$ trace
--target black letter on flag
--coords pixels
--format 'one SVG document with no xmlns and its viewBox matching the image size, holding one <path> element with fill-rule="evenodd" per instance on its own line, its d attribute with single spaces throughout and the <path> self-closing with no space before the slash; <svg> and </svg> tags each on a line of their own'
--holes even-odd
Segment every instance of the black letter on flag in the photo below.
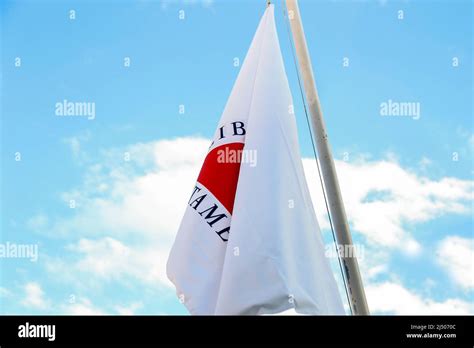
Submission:
<svg viewBox="0 0 474 348">
<path fill-rule="evenodd" d="M 201 189 L 196 186 L 195 187 L 191 196 L 189 200 L 188 204 L 190 203 L 192 198 L 196 192 L 200 191 Z"/>
<path fill-rule="evenodd" d="M 189 204 L 190 206 L 196 210 L 197 208 L 203 200 L 207 195 L 208 194 L 205 194 L 197 198 Z M 193 204 L 195 204 L 194 208 L 193 205 Z"/>
<path fill-rule="evenodd" d="M 235 121 L 237 122 L 232 122 L 234 134 L 234 136 L 237 135 L 245 135 L 246 133 L 244 127 L 244 123 L 239 121 Z M 240 133 L 239 134 L 238 129 L 242 130 L 242 133 Z M 238 124 L 241 126 L 237 127 L 237 125 Z"/>
<path fill-rule="evenodd" d="M 214 204 L 213 206 L 199 213 L 202 217 L 205 212 L 208 212 L 206 216 L 205 217 L 206 221 L 208 219 L 215 219 L 209 222 L 207 223 L 212 227 L 214 223 L 225 217 L 226 218 L 228 217 L 224 214 L 212 215 L 216 211 L 218 207 L 217 204 Z"/>
<path fill-rule="evenodd" d="M 226 242 L 229 240 L 225 238 L 221 235 L 224 233 L 225 233 L 229 234 L 230 228 L 230 226 L 225 228 L 220 231 L 216 231 L 216 232 L 223 241 Z"/>
</svg>

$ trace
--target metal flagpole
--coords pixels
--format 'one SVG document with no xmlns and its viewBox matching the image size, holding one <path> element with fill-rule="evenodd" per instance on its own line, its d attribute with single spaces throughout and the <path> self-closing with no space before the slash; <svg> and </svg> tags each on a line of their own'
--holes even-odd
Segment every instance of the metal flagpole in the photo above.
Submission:
<svg viewBox="0 0 474 348">
<path fill-rule="evenodd" d="M 304 83 L 304 88 L 310 114 L 313 140 L 316 145 L 326 194 L 338 246 L 342 251 L 353 250 L 352 240 L 342 199 L 332 154 L 317 92 L 310 59 L 297 0 L 286 0 L 287 11 L 299 65 L 299 69 Z M 348 255 L 344 252 L 340 256 L 346 285 L 349 295 L 351 310 L 354 315 L 369 315 L 369 311 L 356 256 L 352 254 Z"/>
</svg>

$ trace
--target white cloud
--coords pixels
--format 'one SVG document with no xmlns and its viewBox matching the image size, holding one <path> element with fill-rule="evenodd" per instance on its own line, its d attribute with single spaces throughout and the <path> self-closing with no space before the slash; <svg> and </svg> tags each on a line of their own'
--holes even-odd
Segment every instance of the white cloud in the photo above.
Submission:
<svg viewBox="0 0 474 348">
<path fill-rule="evenodd" d="M 34 309 L 46 309 L 49 305 L 49 301 L 44 297 L 44 293 L 41 287 L 38 283 L 32 282 L 28 282 L 24 287 L 24 297 L 21 303 L 23 306 Z"/>
<path fill-rule="evenodd" d="M 38 214 L 34 216 L 27 220 L 26 224 L 29 229 L 36 230 L 40 230 L 46 227 L 48 223 L 48 218 L 46 215 L 42 214 Z"/>
<path fill-rule="evenodd" d="M 127 306 L 116 306 L 115 309 L 119 315 L 134 315 L 139 308 L 140 310 L 143 306 L 143 303 L 139 302 L 134 302 Z"/>
<path fill-rule="evenodd" d="M 7 289 L 3 287 L 0 287 L 0 298 L 3 297 L 7 297 L 11 296 L 11 292 Z"/>
<path fill-rule="evenodd" d="M 59 309 L 59 313 L 63 314 L 76 315 L 101 315 L 108 314 L 94 306 L 89 299 L 85 298 L 81 298 L 76 302 L 61 306 Z"/>
<path fill-rule="evenodd" d="M 68 249 L 72 251 L 77 252 L 83 256 L 76 265 L 76 269 L 83 272 L 91 272 L 105 280 L 119 276 L 124 272 L 124 268 L 128 266 L 128 263 L 131 258 L 130 252 L 130 248 L 119 241 L 108 237 L 95 241 L 81 238 L 77 244 L 69 246 Z"/>
<path fill-rule="evenodd" d="M 370 243 L 387 247 L 398 248 L 410 254 L 415 254 L 420 250 L 420 246 L 416 239 L 416 235 L 412 232 L 414 224 L 426 222 L 444 214 L 469 214 L 471 209 L 473 182 L 449 177 L 433 180 L 419 176 L 401 167 L 394 159 L 378 161 L 359 161 L 352 163 L 341 161 L 336 161 L 336 165 L 348 218 L 354 230 L 363 234 Z M 320 224 L 325 228 L 329 227 L 320 185 L 317 179 L 317 168 L 314 160 L 305 159 L 304 163 L 313 199 Z"/>
<path fill-rule="evenodd" d="M 473 304 L 462 300 L 453 298 L 442 301 L 436 301 L 432 299 L 426 298 L 416 293 L 409 290 L 397 283 L 389 281 L 366 286 L 366 293 L 369 307 L 372 314 L 386 314 L 409 315 L 464 315 L 474 313 Z"/>
<path fill-rule="evenodd" d="M 366 275 L 367 279 L 375 278 L 376 277 L 381 274 L 386 272 L 388 267 L 387 266 L 386 264 L 379 264 L 381 265 L 376 265 L 368 269 Z"/>
<path fill-rule="evenodd" d="M 80 164 L 84 162 L 88 158 L 86 154 L 83 150 L 82 148 L 82 144 L 87 141 L 90 140 L 91 135 L 89 131 L 88 131 L 81 134 L 69 137 L 64 138 L 63 137 L 62 142 L 69 146 L 70 149 L 72 153 L 74 159 Z"/>
<path fill-rule="evenodd" d="M 420 169 L 426 172 L 427 169 L 432 166 L 433 162 L 432 160 L 427 157 L 421 157 L 423 158 L 419 161 L 419 165 Z"/>
<path fill-rule="evenodd" d="M 33 282 L 28 282 L 23 287 L 23 297 L 20 302 L 24 306 L 31 310 L 42 310 L 43 313 L 54 314 L 88 315 L 98 315 L 107 314 L 104 311 L 94 306 L 88 298 L 82 297 L 77 299 L 74 296 L 74 301 L 69 303 L 56 303 L 47 298 L 39 283 Z M 10 291 L 5 289 L 5 293 L 10 297 L 16 295 Z M 128 308 L 131 310 L 139 307 L 135 304 L 133 304 Z M 127 307 L 123 307 L 123 311 L 125 311 Z"/>
<path fill-rule="evenodd" d="M 153 243 L 146 245 L 126 245 L 121 241 L 108 237 L 98 239 L 81 239 L 75 244 L 68 246 L 68 251 L 74 253 L 76 260 L 63 264 L 56 271 L 60 269 L 66 271 L 66 269 L 83 278 L 87 278 L 89 282 L 94 282 L 98 281 L 103 283 L 111 281 L 123 281 L 127 279 L 137 280 L 144 284 L 152 287 L 167 286 L 172 286 L 166 276 L 166 263 L 168 254 L 169 244 Z M 57 260 L 55 260 L 57 268 L 58 266 Z"/>
<path fill-rule="evenodd" d="M 440 242 L 437 250 L 436 257 L 440 265 L 445 269 L 455 282 L 465 289 L 474 289 L 474 240 L 472 239 L 464 238 L 456 236 L 448 236 Z"/>
</svg>

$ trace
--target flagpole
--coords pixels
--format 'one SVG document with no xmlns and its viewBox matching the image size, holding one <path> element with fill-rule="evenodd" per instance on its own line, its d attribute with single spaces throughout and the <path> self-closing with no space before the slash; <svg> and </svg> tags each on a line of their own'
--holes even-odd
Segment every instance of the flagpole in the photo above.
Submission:
<svg viewBox="0 0 474 348">
<path fill-rule="evenodd" d="M 342 199 L 333 158 L 319 100 L 304 32 L 297 0 L 286 0 L 289 20 L 299 64 L 299 68 L 304 84 L 304 88 L 311 118 L 311 124 L 313 140 L 316 145 L 327 199 L 338 246 L 344 251 L 349 250 L 353 251 L 352 240 Z M 352 313 L 356 315 L 370 315 L 356 256 L 343 254 L 339 256 L 341 260 Z"/>
</svg>

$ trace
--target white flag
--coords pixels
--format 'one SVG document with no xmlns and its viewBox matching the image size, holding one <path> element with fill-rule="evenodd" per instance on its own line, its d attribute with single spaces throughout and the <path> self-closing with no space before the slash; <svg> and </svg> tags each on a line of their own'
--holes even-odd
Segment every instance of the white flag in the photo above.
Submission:
<svg viewBox="0 0 474 348">
<path fill-rule="evenodd" d="M 192 314 L 272 314 L 294 308 L 298 313 L 315 314 L 344 314 L 342 303 L 328 260 L 324 257 L 324 246 L 304 174 L 299 148 L 291 95 L 280 50 L 274 19 L 274 7 L 270 4 L 262 18 L 218 126 L 212 143 L 192 193 L 167 263 L 167 275 L 176 287 L 178 296 Z"/>
</svg>

